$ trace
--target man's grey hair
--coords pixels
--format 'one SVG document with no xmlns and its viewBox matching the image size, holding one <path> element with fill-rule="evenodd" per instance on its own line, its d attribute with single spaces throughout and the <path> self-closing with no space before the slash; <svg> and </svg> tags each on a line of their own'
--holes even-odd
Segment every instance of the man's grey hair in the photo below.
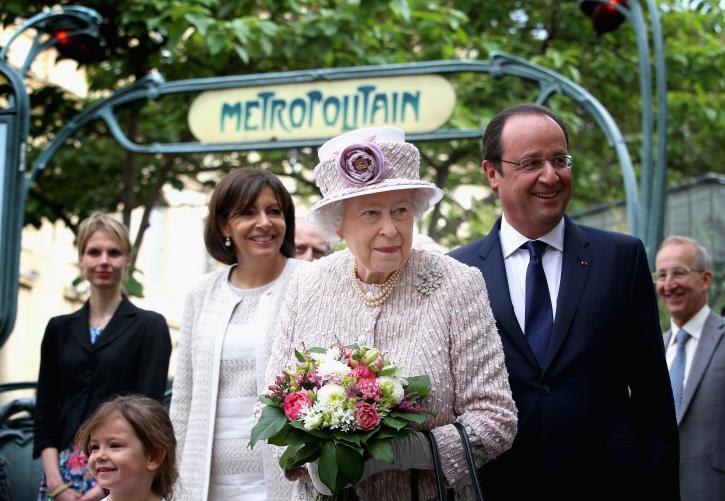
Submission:
<svg viewBox="0 0 725 501">
<path fill-rule="evenodd" d="M 316 226 L 325 240 L 334 243 L 340 241 L 339 231 L 342 225 L 345 210 L 346 200 L 342 200 L 322 207 L 313 214 L 309 218 Z M 412 195 L 413 211 L 415 220 L 419 220 L 428 209 L 428 202 L 430 197 L 425 190 L 419 189 L 411 189 Z"/>
<path fill-rule="evenodd" d="M 665 239 L 660 246 L 660 250 L 669 245 L 677 245 L 690 244 L 694 246 L 695 250 L 695 265 L 697 269 L 702 270 L 712 271 L 712 259 L 706 247 L 705 247 L 695 239 L 684 236 L 674 235 Z"/>
</svg>

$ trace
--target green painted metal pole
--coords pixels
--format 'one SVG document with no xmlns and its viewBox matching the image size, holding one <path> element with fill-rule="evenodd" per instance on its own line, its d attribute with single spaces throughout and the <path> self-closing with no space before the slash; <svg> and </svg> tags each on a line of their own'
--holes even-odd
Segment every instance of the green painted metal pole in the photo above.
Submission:
<svg viewBox="0 0 725 501">
<path fill-rule="evenodd" d="M 657 151 L 655 163 L 652 190 L 652 200 L 649 214 L 647 251 L 650 258 L 650 266 L 654 271 L 654 257 L 663 237 L 664 228 L 667 155 L 667 140 L 668 118 L 666 71 L 664 52 L 664 45 L 658 8 L 654 0 L 647 0 L 648 9 L 652 30 L 652 34 L 655 59 L 657 106 Z"/>
<path fill-rule="evenodd" d="M 99 37 L 98 27 L 103 18 L 92 9 L 78 6 L 63 6 L 54 8 L 31 17 L 15 31 L 0 52 L 0 74 L 8 82 L 2 86 L 2 93 L 8 101 L 8 106 L 0 110 L 0 130 L 4 137 L 4 151 L 0 152 L 3 156 L 0 163 L 0 261 L 0 348 L 12 332 L 16 317 L 22 230 L 24 218 L 24 211 L 28 185 L 27 180 L 32 176 L 26 176 L 27 139 L 29 134 L 30 105 L 24 78 L 34 58 L 41 52 L 60 41 L 52 32 L 59 27 L 69 28 L 68 37 L 82 34 Z M 22 33 L 31 28 L 36 31 L 31 46 L 20 69 L 12 68 L 7 59 L 11 45 Z M 50 35 L 46 40 L 40 41 L 44 35 Z"/>
</svg>

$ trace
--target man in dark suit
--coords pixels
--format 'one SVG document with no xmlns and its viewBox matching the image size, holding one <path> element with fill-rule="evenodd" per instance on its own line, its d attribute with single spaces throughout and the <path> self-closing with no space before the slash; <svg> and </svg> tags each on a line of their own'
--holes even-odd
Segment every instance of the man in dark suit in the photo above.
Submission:
<svg viewBox="0 0 725 501">
<path fill-rule="evenodd" d="M 519 411 L 518 434 L 511 449 L 482 467 L 480 474 L 487 501 L 508 500 L 678 499 L 677 463 L 678 459 L 677 428 L 657 312 L 656 299 L 644 247 L 637 238 L 578 225 L 564 215 L 573 188 L 566 125 L 548 109 L 535 105 L 516 105 L 494 116 L 483 135 L 483 169 L 492 188 L 498 192 L 504 214 L 487 236 L 451 253 L 453 257 L 482 271 L 505 352 L 512 392 Z"/>
<path fill-rule="evenodd" d="M 675 403 L 680 440 L 680 487 L 682 501 L 725 501 L 725 338 L 725 318 L 717 315 L 707 305 L 708 290 L 713 281 L 711 259 L 706 249 L 696 241 L 687 237 L 673 236 L 663 241 L 656 259 L 656 288 L 661 300 L 671 315 L 671 329 L 664 333 L 664 342 Z"/>
</svg>

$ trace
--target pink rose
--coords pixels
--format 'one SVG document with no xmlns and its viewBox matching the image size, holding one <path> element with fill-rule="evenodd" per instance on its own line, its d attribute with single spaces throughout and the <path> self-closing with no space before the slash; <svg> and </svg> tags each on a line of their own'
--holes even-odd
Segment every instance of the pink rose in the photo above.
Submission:
<svg viewBox="0 0 725 501">
<path fill-rule="evenodd" d="M 357 380 L 366 379 L 373 379 L 377 376 L 365 365 L 362 364 L 357 367 L 351 371 L 351 376 L 356 378 Z"/>
<path fill-rule="evenodd" d="M 362 430 L 367 431 L 372 430 L 378 426 L 380 422 L 380 417 L 375 408 L 371 404 L 364 402 L 358 402 L 356 411 L 355 412 L 355 419 L 357 424 Z"/>
<path fill-rule="evenodd" d="M 284 401 L 283 408 L 287 418 L 293 421 L 296 420 L 301 410 L 309 407 L 312 405 L 312 401 L 306 390 L 303 389 L 285 396 Z"/>
</svg>

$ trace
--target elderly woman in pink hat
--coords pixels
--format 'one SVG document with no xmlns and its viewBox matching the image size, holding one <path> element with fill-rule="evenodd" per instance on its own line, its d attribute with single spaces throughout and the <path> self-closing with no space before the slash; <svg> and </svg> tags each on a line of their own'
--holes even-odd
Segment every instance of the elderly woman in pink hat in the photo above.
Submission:
<svg viewBox="0 0 725 501">
<path fill-rule="evenodd" d="M 403 130 L 387 127 L 352 131 L 328 141 L 319 150 L 319 163 L 313 172 L 323 197 L 313 208 L 308 218 L 329 238 L 342 238 L 349 248 L 314 262 L 293 275 L 282 309 L 280 326 L 266 374 L 271 378 L 294 360 L 293 348 L 357 342 L 376 347 L 412 374 L 429 374 L 432 388 L 424 406 L 434 413 L 420 428 L 432 431 L 440 452 L 442 469 L 447 485 L 464 498 L 470 479 L 459 434 L 452 423 L 461 422 L 469 432 L 471 445 L 479 467 L 511 447 L 516 431 L 516 408 L 511 396 L 503 352 L 481 273 L 446 256 L 412 249 L 414 220 L 442 198 L 442 190 L 419 178 L 420 151 L 405 140 Z M 364 478 L 353 489 L 357 499 L 381 501 L 411 499 L 411 469 L 433 470 L 429 439 L 420 432 L 395 443 L 396 463 L 366 465 Z M 294 499 L 312 499 L 325 489 L 314 466 L 290 476 L 298 479 Z M 420 499 L 435 498 L 433 472 L 427 470 L 418 476 Z"/>
</svg>

